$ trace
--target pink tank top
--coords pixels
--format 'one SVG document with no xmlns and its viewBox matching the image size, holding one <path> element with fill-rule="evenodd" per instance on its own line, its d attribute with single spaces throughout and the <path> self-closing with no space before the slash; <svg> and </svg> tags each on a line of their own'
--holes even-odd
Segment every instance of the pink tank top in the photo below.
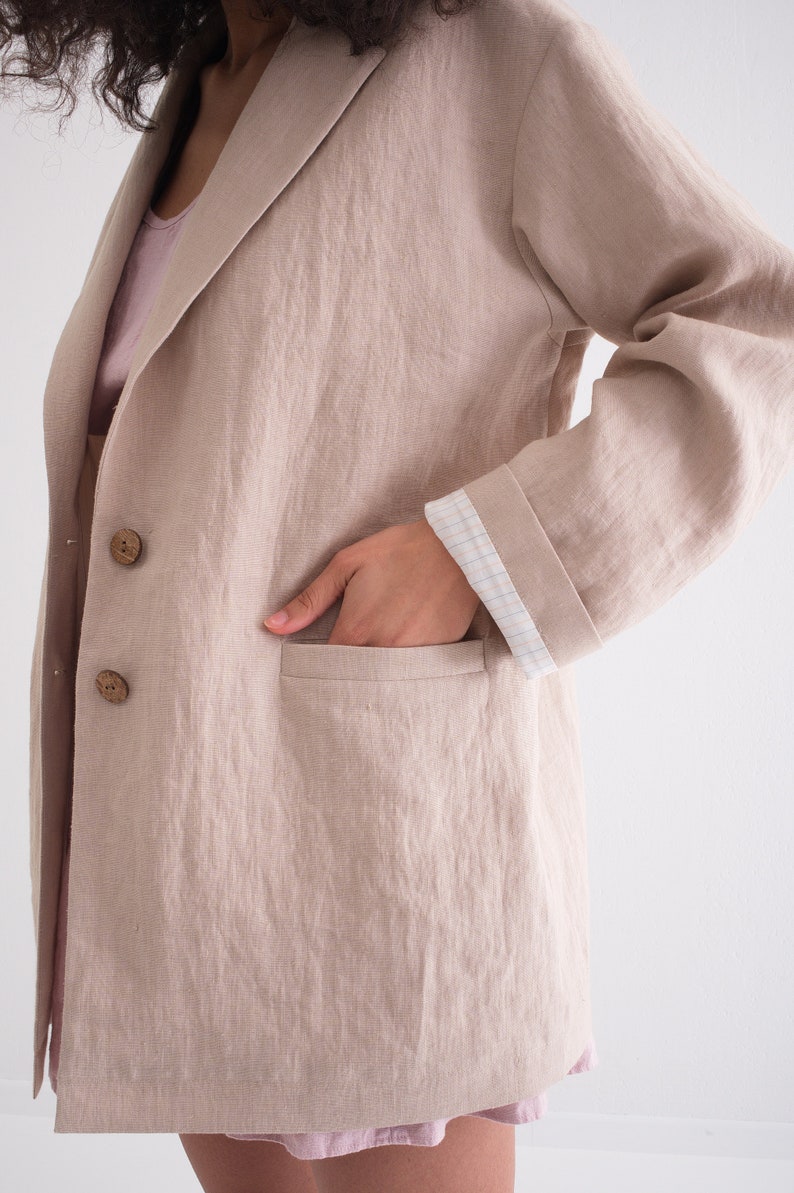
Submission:
<svg viewBox="0 0 794 1193">
<path fill-rule="evenodd" d="M 133 241 L 107 321 L 102 352 L 96 375 L 89 418 L 89 434 L 106 434 L 128 373 L 134 351 L 187 217 L 197 199 L 181 212 L 170 219 L 160 219 L 149 206 Z M 444 1137 L 448 1118 L 431 1122 L 340 1131 L 287 1134 L 230 1135 L 234 1139 L 275 1141 L 283 1144 L 291 1154 L 300 1159 L 317 1159 L 349 1153 L 376 1146 L 396 1143 L 429 1146 L 439 1143 Z M 508 1124 L 524 1124 L 540 1118 L 548 1108 L 546 1091 L 518 1102 L 468 1113 Z M 593 1039 L 569 1072 L 573 1074 L 588 1071 L 599 1065 Z M 57 1053 L 60 1048 L 53 1014 L 53 1038 L 56 1042 L 54 1063 L 51 1055 L 50 1075 L 54 1090 L 57 1079 Z M 60 1011 L 63 978 L 62 964 L 53 1005 Z M 62 884 L 64 930 L 65 916 L 66 884 Z"/>
<path fill-rule="evenodd" d="M 197 201 L 197 196 L 182 212 L 168 219 L 160 219 L 149 206 L 144 215 L 128 255 L 106 324 L 103 347 L 96 374 L 89 417 L 88 434 L 106 434 L 127 375 L 132 357 L 187 216 Z"/>
</svg>

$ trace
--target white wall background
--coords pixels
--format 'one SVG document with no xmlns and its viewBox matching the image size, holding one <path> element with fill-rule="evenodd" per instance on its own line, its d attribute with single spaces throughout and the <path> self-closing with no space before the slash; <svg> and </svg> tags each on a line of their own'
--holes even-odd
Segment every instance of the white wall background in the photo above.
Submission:
<svg viewBox="0 0 794 1193">
<path fill-rule="evenodd" d="M 549 1118 L 517 1130 L 518 1144 L 766 1156 L 781 1158 L 794 1188 L 794 1047 L 794 678 L 793 476 L 788 476 L 734 546 L 662 609 L 577 665 L 589 815 L 593 997 L 599 1069 L 568 1078 L 551 1091 Z M 102 221 L 136 141 L 87 101 L 59 140 L 56 117 L 36 114 L 7 99 L 0 110 L 0 150 L 6 184 L 0 191 L 3 435 L 0 441 L 0 611 L 4 637 L 0 709 L 2 744 L 0 911 L 4 971 L 0 989 L 0 1112 L 51 1116 L 55 1104 L 47 1082 L 35 1104 L 31 1097 L 34 949 L 28 866 L 28 682 L 47 523 L 41 400 L 52 351 L 83 279 Z M 794 249 L 794 101 L 790 49 L 794 42 L 794 11 L 787 0 L 575 0 L 574 6 L 624 50 L 646 95 L 751 203 L 772 233 Z M 614 348 L 598 338 L 588 351 L 573 421 L 588 413 L 590 389 Z M 551 1173 L 518 1188 L 600 1188 L 592 1164 L 586 1184 L 553 1183 Z M 713 1187 L 744 1188 L 739 1159 Z M 644 1166 L 643 1187 L 654 1188 L 655 1165 Z M 19 1179 L 14 1188 L 47 1188 Z M 196 1185 L 179 1169 L 185 1190 Z"/>
</svg>

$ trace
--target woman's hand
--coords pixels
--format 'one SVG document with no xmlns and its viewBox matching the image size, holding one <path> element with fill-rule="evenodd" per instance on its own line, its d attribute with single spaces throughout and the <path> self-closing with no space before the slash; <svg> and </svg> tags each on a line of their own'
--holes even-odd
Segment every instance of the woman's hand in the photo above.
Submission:
<svg viewBox="0 0 794 1193">
<path fill-rule="evenodd" d="M 344 598 L 327 644 L 398 647 L 448 643 L 461 639 L 470 625 L 480 599 L 463 572 L 425 518 L 415 522 L 391 526 L 340 549 L 316 578 L 277 613 L 264 621 L 265 628 L 289 634 L 307 627 L 340 597 Z"/>
</svg>

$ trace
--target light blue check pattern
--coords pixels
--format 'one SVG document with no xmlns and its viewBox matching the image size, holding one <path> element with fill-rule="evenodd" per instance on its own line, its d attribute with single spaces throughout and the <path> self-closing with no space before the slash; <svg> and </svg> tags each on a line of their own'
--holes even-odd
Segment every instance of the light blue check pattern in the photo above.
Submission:
<svg viewBox="0 0 794 1193">
<path fill-rule="evenodd" d="M 462 487 L 443 497 L 424 504 L 424 513 L 432 528 L 461 568 L 470 584 L 491 614 L 520 666 L 530 679 L 558 670 L 528 611 L 522 602 L 476 510 Z"/>
</svg>

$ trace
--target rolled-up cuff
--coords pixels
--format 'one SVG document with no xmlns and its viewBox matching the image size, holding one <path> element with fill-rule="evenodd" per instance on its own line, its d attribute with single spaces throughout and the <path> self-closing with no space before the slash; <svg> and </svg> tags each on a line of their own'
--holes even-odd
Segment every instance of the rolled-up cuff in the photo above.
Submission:
<svg viewBox="0 0 794 1193">
<path fill-rule="evenodd" d="M 557 665 L 548 650 L 529 611 L 522 601 L 500 556 L 477 511 L 462 487 L 443 497 L 426 503 L 424 507 L 425 515 L 432 528 L 461 568 L 470 584 L 491 614 L 520 666 L 529 679 L 557 670 Z"/>
</svg>

